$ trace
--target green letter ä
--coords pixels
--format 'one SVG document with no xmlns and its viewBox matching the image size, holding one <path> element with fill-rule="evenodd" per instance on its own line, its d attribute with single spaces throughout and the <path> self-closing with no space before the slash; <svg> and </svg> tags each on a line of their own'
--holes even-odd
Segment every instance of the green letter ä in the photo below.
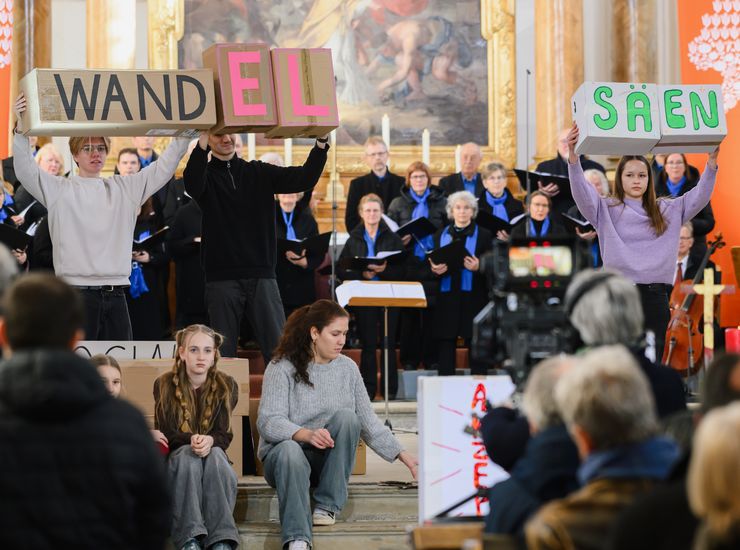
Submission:
<svg viewBox="0 0 740 550">
<path fill-rule="evenodd" d="M 652 132 L 652 122 L 650 106 L 650 100 L 648 95 L 641 91 L 634 91 L 627 95 L 627 121 L 628 131 L 632 132 L 636 131 L 636 118 L 641 116 L 643 120 L 644 132 Z M 638 107 L 638 102 L 641 105 Z"/>
</svg>

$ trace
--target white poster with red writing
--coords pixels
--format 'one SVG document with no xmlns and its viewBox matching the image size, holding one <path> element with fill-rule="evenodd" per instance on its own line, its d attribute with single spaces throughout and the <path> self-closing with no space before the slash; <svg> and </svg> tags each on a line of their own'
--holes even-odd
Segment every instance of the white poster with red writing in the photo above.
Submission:
<svg viewBox="0 0 740 550">
<path fill-rule="evenodd" d="M 495 406 L 507 400 L 514 393 L 515 387 L 509 376 L 458 376 L 454 377 L 419 377 L 418 393 L 419 459 L 419 523 L 431 519 L 444 510 L 476 492 L 479 487 L 489 487 L 509 476 L 505 471 L 489 460 L 483 443 L 478 434 L 479 421 L 487 413 L 487 402 Z M 488 512 L 487 498 L 476 497 L 450 512 L 448 516 L 485 516 Z"/>
</svg>

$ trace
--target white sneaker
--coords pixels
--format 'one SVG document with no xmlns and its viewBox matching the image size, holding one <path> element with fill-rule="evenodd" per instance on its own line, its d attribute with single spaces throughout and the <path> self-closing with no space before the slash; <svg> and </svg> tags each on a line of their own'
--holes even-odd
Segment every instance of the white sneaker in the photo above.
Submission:
<svg viewBox="0 0 740 550">
<path fill-rule="evenodd" d="M 307 541 L 301 540 L 294 540 L 289 542 L 288 550 L 309 550 L 309 546 Z"/>
<path fill-rule="evenodd" d="M 335 517 L 335 513 L 316 506 L 313 513 L 312 520 L 314 526 L 327 526 L 334 525 L 336 521 Z"/>
</svg>

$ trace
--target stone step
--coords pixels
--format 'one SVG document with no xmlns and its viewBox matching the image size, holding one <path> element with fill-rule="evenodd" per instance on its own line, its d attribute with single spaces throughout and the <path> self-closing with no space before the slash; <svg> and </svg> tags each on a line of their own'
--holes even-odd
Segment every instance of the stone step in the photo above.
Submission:
<svg viewBox="0 0 740 550">
<path fill-rule="evenodd" d="M 313 531 L 313 550 L 409 550 L 409 538 L 408 531 L 416 522 L 388 521 L 366 521 L 340 522 L 333 526 L 315 527 Z M 241 550 L 281 550 L 282 546 L 281 542 L 280 525 L 276 522 L 257 522 L 238 525 L 241 538 Z"/>
<path fill-rule="evenodd" d="M 342 523 L 361 522 L 389 521 L 415 523 L 418 517 L 418 488 L 409 484 L 370 484 L 354 483 L 349 486 L 347 503 L 337 519 Z M 248 524 L 279 521 L 279 506 L 276 491 L 267 485 L 239 485 L 237 521 Z M 246 511 L 241 507 L 246 504 Z"/>
</svg>

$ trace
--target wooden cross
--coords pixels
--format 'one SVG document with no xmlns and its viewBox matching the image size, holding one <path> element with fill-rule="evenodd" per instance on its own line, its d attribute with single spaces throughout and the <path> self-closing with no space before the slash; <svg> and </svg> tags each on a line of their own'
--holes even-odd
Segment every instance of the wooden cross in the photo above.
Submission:
<svg viewBox="0 0 740 550">
<path fill-rule="evenodd" d="M 703 320 L 704 326 L 703 336 L 704 340 L 705 358 L 705 366 L 707 361 L 712 359 L 714 348 L 714 297 L 723 294 L 731 294 L 735 292 L 735 287 L 732 285 L 715 284 L 714 269 L 707 267 L 704 271 L 703 283 L 694 285 L 682 285 L 682 288 L 690 293 L 701 295 L 704 300 Z"/>
</svg>

